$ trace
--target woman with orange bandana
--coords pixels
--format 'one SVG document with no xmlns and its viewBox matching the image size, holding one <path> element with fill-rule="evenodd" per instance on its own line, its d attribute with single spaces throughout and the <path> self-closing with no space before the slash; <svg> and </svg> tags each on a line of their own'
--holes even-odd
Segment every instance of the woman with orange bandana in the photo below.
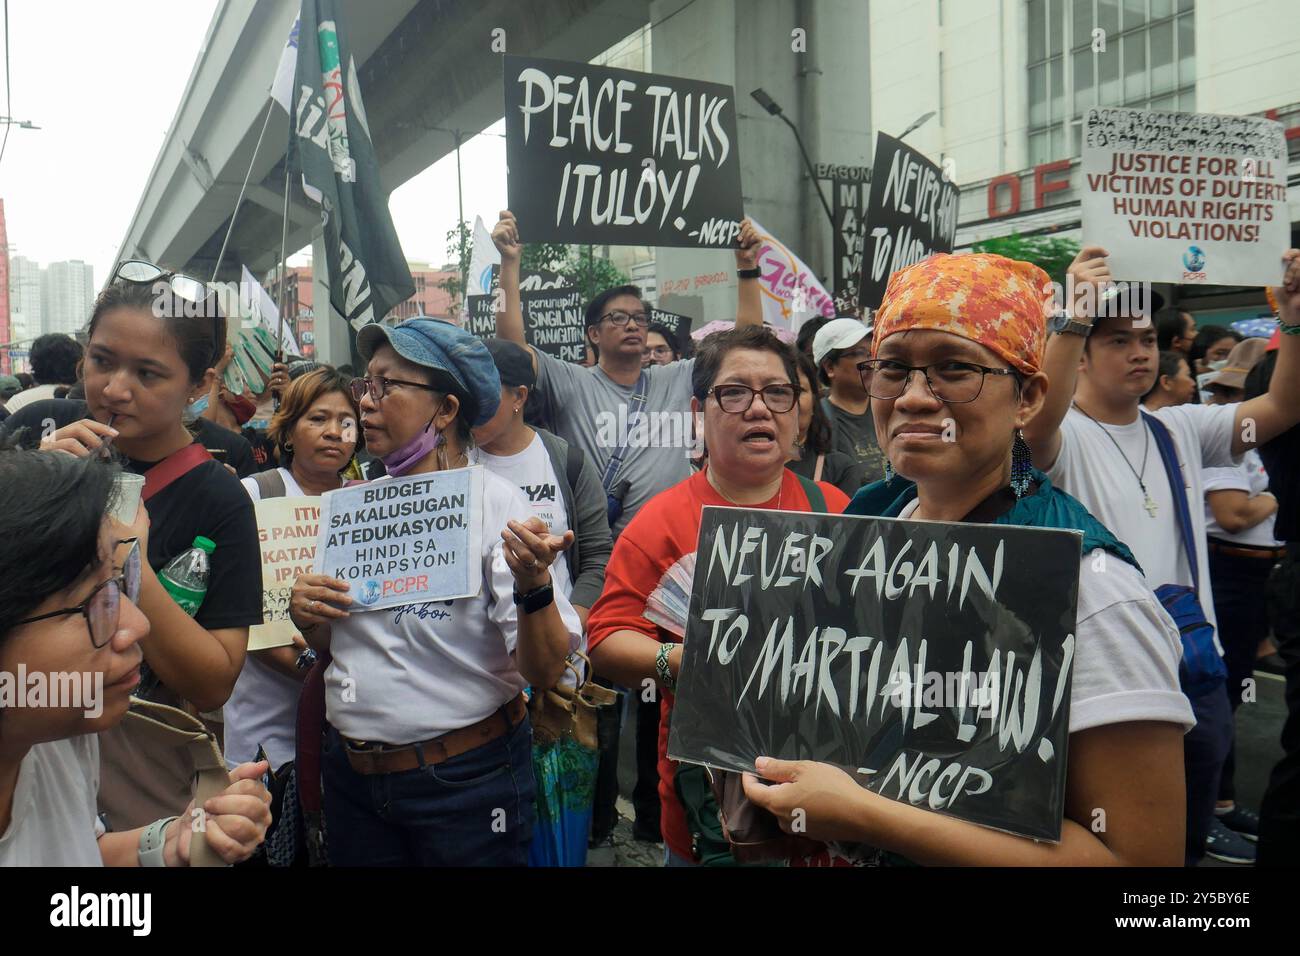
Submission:
<svg viewBox="0 0 1300 956">
<path fill-rule="evenodd" d="M 800 819 L 805 837 L 863 843 L 926 865 L 1180 865 L 1184 854 L 1182 736 L 1194 720 L 1178 684 L 1179 636 L 1127 548 L 1081 506 L 1032 467 L 1020 428 L 1040 409 L 1049 383 L 1040 370 L 1046 339 L 1045 293 L 1049 277 L 1035 266 L 994 255 L 937 255 L 893 274 L 877 316 L 872 357 L 857 366 L 871 398 L 877 438 L 889 461 L 888 478 L 861 489 L 845 513 L 955 522 L 964 521 L 1078 530 L 1083 534 L 1076 633 L 1078 645 L 1072 677 L 1065 815 L 1059 844 L 1038 842 L 938 814 L 872 793 L 836 766 L 808 761 L 757 760 L 756 771 L 773 785 L 746 774 L 745 790 L 750 799 L 773 812 L 787 829 Z M 1094 825 L 1104 810 L 1105 827 Z"/>
</svg>

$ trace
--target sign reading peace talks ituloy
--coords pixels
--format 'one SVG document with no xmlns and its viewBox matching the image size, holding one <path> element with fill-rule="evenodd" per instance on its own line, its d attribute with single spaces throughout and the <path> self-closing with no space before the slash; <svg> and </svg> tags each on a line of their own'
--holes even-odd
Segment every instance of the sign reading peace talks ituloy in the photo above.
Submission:
<svg viewBox="0 0 1300 956">
<path fill-rule="evenodd" d="M 871 792 L 982 825 L 1038 839 L 1059 840 L 1063 815 L 1081 535 L 1072 531 L 706 507 L 703 513 L 681 668 L 668 745 L 669 758 L 750 773 L 758 756 L 824 761 L 839 765 Z"/>
<path fill-rule="evenodd" d="M 728 248 L 735 244 L 743 214 L 736 127 L 735 93 L 732 87 L 662 75 L 545 59 L 504 56 L 508 199 L 523 242 Z"/>
</svg>

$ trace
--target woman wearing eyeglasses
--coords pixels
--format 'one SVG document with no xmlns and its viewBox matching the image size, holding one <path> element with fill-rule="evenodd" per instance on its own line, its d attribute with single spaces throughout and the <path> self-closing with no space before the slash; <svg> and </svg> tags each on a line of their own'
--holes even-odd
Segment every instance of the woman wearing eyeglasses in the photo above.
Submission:
<svg viewBox="0 0 1300 956">
<path fill-rule="evenodd" d="M 346 582 L 318 574 L 299 576 L 293 590 L 290 615 L 312 647 L 333 657 L 324 673 L 328 730 L 322 754 L 323 802 L 330 864 L 350 866 L 462 866 L 525 865 L 534 816 L 531 733 L 522 694 L 525 687 L 550 688 L 561 678 L 566 656 L 578 646 L 582 627 L 567 597 L 551 584 L 550 564 L 573 542 L 573 532 L 552 536 L 511 482 L 486 470 L 483 475 L 483 537 L 469 559 L 482 562 L 482 589 L 475 597 L 367 611 L 349 611 L 352 602 Z M 392 327 L 370 324 L 358 336 L 357 349 L 368 361 L 366 378 L 353 381 L 366 444 L 394 478 L 466 468 L 472 429 L 491 420 L 501 399 L 500 378 L 486 346 L 464 330 L 442 321 L 416 317 Z"/>
<path fill-rule="evenodd" d="M 704 505 L 799 511 L 842 512 L 849 498 L 832 485 L 800 477 L 784 467 L 793 452 L 798 430 L 799 385 L 793 351 L 761 325 L 711 335 L 701 345 L 692 373 L 692 409 L 701 423 L 706 462 L 702 470 L 650 500 L 619 536 L 606 571 L 605 588 L 588 620 L 590 654 L 595 672 L 625 687 L 639 687 L 647 680 L 656 681 L 662 689 L 659 765 L 662 832 L 669 866 L 698 863 L 684 808 L 674 786 L 675 764 L 666 758 L 667 726 L 672 710 L 672 695 L 681 659 L 681 639 L 645 618 L 647 600 L 670 567 L 695 550 Z"/>
<path fill-rule="evenodd" d="M 152 522 L 139 606 L 151 625 L 150 636 L 141 643 L 146 665 L 138 695 L 176 707 L 188 701 L 198 712 L 217 712 L 229 698 L 244 661 L 249 626 L 262 621 L 261 561 L 253 505 L 233 474 L 210 456 L 181 420 L 188 405 L 207 393 L 226 342 L 226 321 L 201 282 L 139 262 L 127 262 L 98 297 L 90 317 L 84 371 L 86 402 L 63 401 L 40 438 L 40 449 L 85 457 L 106 454 L 108 448 L 123 459 L 123 470 L 144 476 L 143 506 Z M 134 826 L 184 808 L 190 797 L 189 771 L 118 728 L 104 737 L 101 805 L 117 827 Z M 193 618 L 172 599 L 155 573 L 190 548 L 198 535 L 215 542 L 206 594 Z"/>
<path fill-rule="evenodd" d="M 745 794 L 790 828 L 796 818 L 806 825 L 805 835 L 817 839 L 860 842 L 930 865 L 1181 865 L 1184 845 L 1183 734 L 1195 721 L 1178 682 L 1180 636 L 1125 547 L 1080 504 L 1032 467 L 1021 429 L 1040 409 L 1049 383 L 1041 370 L 1046 334 L 1043 294 L 1049 277 L 1035 266 L 992 255 L 937 256 L 893 274 L 876 318 L 874 356 L 857 366 L 870 396 L 878 440 L 897 476 L 861 489 L 846 513 L 944 521 L 965 521 L 1078 530 L 1083 536 L 1070 706 L 1065 815 L 1060 843 L 1039 842 L 978 826 L 871 793 L 838 767 L 813 762 L 758 759 L 756 769 L 772 786 L 746 775 Z"/>
<path fill-rule="evenodd" d="M 141 579 L 140 543 L 148 544 L 149 522 L 142 508 L 132 529 L 107 518 L 116 467 L 31 451 L 0 451 L 0 532 L 7 544 L 0 554 L 0 685 L 7 689 L 0 715 L 0 866 L 189 865 L 192 807 L 177 810 L 181 817 L 149 827 L 106 832 L 97 815 L 100 734 L 121 722 L 139 677 L 150 624 L 138 607 Z M 235 768 L 230 788 L 204 805 L 207 844 L 228 864 L 247 858 L 261 841 L 271 819 L 268 794 L 257 778 L 268 768 L 262 763 Z M 29 699 L 28 690 L 40 679 L 48 695 Z"/>
</svg>

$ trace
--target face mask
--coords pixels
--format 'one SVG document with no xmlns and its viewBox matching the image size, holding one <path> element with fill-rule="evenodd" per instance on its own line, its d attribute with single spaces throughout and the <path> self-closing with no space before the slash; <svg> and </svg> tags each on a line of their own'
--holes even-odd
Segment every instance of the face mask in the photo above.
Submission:
<svg viewBox="0 0 1300 956">
<path fill-rule="evenodd" d="M 1226 359 L 1208 363 L 1206 368 L 1216 371 L 1223 369 L 1227 363 L 1227 359 Z"/>
<path fill-rule="evenodd" d="M 387 455 L 381 457 L 389 475 L 396 477 L 402 476 L 441 444 L 443 438 L 431 420 L 428 426 L 407 444 Z"/>
<path fill-rule="evenodd" d="M 191 422 L 199 418 L 209 405 L 209 395 L 205 394 L 188 406 L 183 417 L 185 421 Z"/>
</svg>

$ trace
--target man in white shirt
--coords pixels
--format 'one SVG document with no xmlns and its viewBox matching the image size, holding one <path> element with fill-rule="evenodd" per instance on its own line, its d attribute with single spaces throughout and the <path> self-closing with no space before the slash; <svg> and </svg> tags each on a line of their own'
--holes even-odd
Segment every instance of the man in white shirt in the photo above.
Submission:
<svg viewBox="0 0 1300 956">
<path fill-rule="evenodd" d="M 1112 284 L 1103 247 L 1085 246 L 1070 267 L 1076 293 L 1073 314 L 1054 317 L 1044 368 L 1051 382 L 1043 412 L 1023 430 L 1036 462 L 1059 487 L 1073 495 L 1134 551 L 1152 589 L 1169 583 L 1195 587 L 1207 621 L 1215 623 L 1205 537 L 1198 521 L 1194 544 L 1198 575 L 1193 581 L 1178 523 L 1174 493 L 1151 428 L 1139 414 L 1140 399 L 1151 387 L 1158 370 L 1156 333 L 1148 315 L 1132 318 L 1125 308 L 1097 311 L 1098 291 Z M 1300 421 L 1300 338 L 1284 334 L 1270 391 L 1250 401 L 1226 406 L 1181 405 L 1159 409 L 1153 414 L 1172 435 L 1180 466 L 1178 480 L 1195 516 L 1204 498 L 1202 469 L 1236 465 L 1244 451 L 1265 443 Z M 1222 766 L 1231 738 L 1231 714 L 1222 684 L 1189 697 L 1199 724 L 1186 736 L 1184 757 L 1187 777 L 1188 865 L 1194 865 L 1206 850 L 1206 838 L 1215 822 L 1214 808 Z M 1284 327 L 1300 325 L 1300 249 L 1285 251 L 1278 269 L 1283 284 L 1274 291 L 1281 305 L 1280 320 Z M 1231 832 L 1217 834 L 1220 842 L 1231 839 Z M 1123 295 L 1112 301 L 1123 306 Z"/>
</svg>

